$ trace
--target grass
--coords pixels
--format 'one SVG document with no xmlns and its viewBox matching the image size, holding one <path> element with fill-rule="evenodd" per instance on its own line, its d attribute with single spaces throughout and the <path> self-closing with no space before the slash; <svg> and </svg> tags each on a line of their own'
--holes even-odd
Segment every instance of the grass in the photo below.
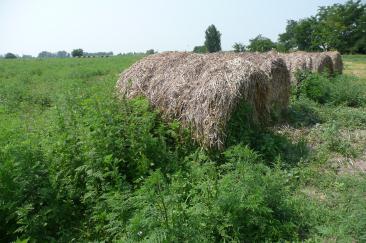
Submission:
<svg viewBox="0 0 366 243">
<path fill-rule="evenodd" d="M 347 55 L 343 57 L 345 68 L 345 74 L 353 75 L 362 78 L 366 78 L 366 69 L 365 56 L 363 55 Z"/>
<path fill-rule="evenodd" d="M 129 101 L 115 99 L 114 88 L 119 73 L 141 57 L 137 56 L 85 59 L 0 60 L 0 219 L 0 242 L 10 242 L 18 239 L 31 242 L 108 241 L 127 242 L 183 242 L 188 241 L 219 242 L 223 241 L 244 242 L 285 241 L 304 242 L 362 242 L 366 240 L 366 207 L 366 176 L 362 170 L 366 169 L 366 105 L 365 101 L 366 77 L 363 71 L 366 64 L 366 56 L 345 56 L 345 75 L 332 78 L 319 75 L 307 76 L 301 89 L 292 98 L 289 110 L 281 123 L 265 128 L 248 123 L 246 106 L 240 110 L 230 123 L 229 146 L 223 152 L 203 150 L 190 140 L 189 131 L 181 129 L 178 122 L 165 123 L 143 97 Z"/>
</svg>

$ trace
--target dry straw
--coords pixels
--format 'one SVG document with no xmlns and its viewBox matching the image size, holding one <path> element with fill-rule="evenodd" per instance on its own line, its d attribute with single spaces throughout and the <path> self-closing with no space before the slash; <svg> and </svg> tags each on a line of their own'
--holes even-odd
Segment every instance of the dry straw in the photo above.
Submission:
<svg viewBox="0 0 366 243">
<path fill-rule="evenodd" d="M 320 73 L 324 72 L 328 72 L 333 75 L 334 71 L 334 66 L 331 57 L 326 53 L 316 53 L 297 51 L 299 52 L 295 52 L 286 54 L 279 54 L 285 61 L 289 71 L 290 71 L 291 81 L 293 84 L 297 84 L 296 76 L 295 74 L 299 71 L 307 71 Z"/>
<path fill-rule="evenodd" d="M 226 135 L 225 130 L 228 122 L 240 102 L 245 101 L 253 107 L 253 120 L 264 119 L 271 110 L 274 104 L 283 108 L 288 104 L 289 76 L 284 61 L 276 55 L 268 54 L 264 55 L 224 53 L 206 54 L 199 54 L 180 52 L 168 52 L 149 56 L 136 63 L 122 74 L 117 84 L 117 89 L 121 95 L 131 98 L 141 95 L 147 97 L 152 105 L 160 110 L 165 119 L 179 119 L 184 127 L 192 127 L 193 137 L 206 147 L 216 148 L 220 149 L 224 147 Z"/>
<path fill-rule="evenodd" d="M 341 54 L 337 51 L 332 51 L 330 52 L 326 52 L 327 55 L 330 56 L 331 60 L 332 60 L 334 72 L 338 74 L 342 74 L 343 72 L 343 63 Z"/>
</svg>

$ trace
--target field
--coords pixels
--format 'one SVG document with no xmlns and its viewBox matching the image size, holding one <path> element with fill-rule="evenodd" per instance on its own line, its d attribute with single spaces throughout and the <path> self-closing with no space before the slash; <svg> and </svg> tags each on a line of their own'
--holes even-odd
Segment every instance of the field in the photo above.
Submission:
<svg viewBox="0 0 366 243">
<path fill-rule="evenodd" d="M 219 242 L 223 241 L 246 242 L 280 241 L 335 242 L 366 242 L 366 56 L 344 56 L 345 74 L 334 77 L 306 74 L 302 86 L 294 90 L 289 110 L 277 123 L 265 128 L 248 123 L 245 118 L 249 113 L 244 109 L 237 121 L 245 128 L 232 131 L 230 146 L 222 152 L 204 150 L 191 141 L 189 131 L 181 129 L 178 122 L 164 123 L 157 112 L 151 109 L 145 99 L 120 100 L 115 97 L 114 87 L 120 72 L 143 56 L 135 56 L 83 59 L 78 58 L 58 59 L 0 60 L 0 243 L 21 240 L 42 242 L 99 241 L 135 242 L 139 241 L 154 242 Z"/>
</svg>

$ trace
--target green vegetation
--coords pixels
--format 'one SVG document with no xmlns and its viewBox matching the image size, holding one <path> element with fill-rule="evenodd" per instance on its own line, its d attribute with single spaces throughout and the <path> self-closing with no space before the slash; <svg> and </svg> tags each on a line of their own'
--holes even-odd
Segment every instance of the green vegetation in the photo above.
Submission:
<svg viewBox="0 0 366 243">
<path fill-rule="evenodd" d="M 248 50 L 252 52 L 267 52 L 271 50 L 276 47 L 276 44 L 274 43 L 268 38 L 261 35 L 258 35 L 258 36 L 253 39 L 252 39 L 249 41 L 250 43 L 247 47 Z"/>
<path fill-rule="evenodd" d="M 320 7 L 316 15 L 306 18 L 298 20 L 289 20 L 284 33 L 280 34 L 277 43 L 272 42 L 269 38 L 260 35 L 249 41 L 251 43 L 246 47 L 250 51 L 257 51 L 262 52 L 274 49 L 280 52 L 286 52 L 299 50 L 302 51 L 323 51 L 336 50 L 344 54 L 348 53 L 353 54 L 366 54 L 366 37 L 365 33 L 366 25 L 366 4 L 360 0 L 350 0 L 343 4 L 334 4 L 330 6 L 326 6 Z M 236 42 L 233 47 L 235 52 L 239 52 L 239 47 Z"/>
<path fill-rule="evenodd" d="M 9 242 L 19 239 L 32 242 L 108 241 L 131 242 L 219 242 L 224 241 L 249 242 L 306 241 L 311 242 L 332 241 L 347 242 L 366 240 L 366 177 L 349 164 L 365 165 L 366 129 L 365 77 L 349 76 L 352 65 L 366 65 L 366 56 L 346 57 L 347 75 L 333 77 L 305 74 L 302 78 L 302 85 L 295 90 L 288 113 L 284 117 L 284 126 L 260 127 L 249 122 L 249 107 L 243 104 L 231 121 L 228 137 L 229 147 L 221 152 L 203 150 L 190 139 L 190 131 L 182 129 L 177 121 L 163 122 L 158 112 L 153 110 L 144 98 L 129 100 L 115 98 L 114 86 L 119 73 L 137 60 L 140 56 L 123 56 L 104 59 L 64 59 L 0 60 L 0 229 L 0 242 Z"/>
<path fill-rule="evenodd" d="M 83 49 L 79 49 L 81 48 L 77 49 L 74 49 L 71 53 L 72 57 L 82 57 L 84 53 Z"/>
<path fill-rule="evenodd" d="M 366 4 L 359 0 L 350 0 L 343 4 L 336 4 L 325 7 L 320 7 L 316 16 L 314 16 L 297 21 L 291 20 L 287 22 L 286 32 L 279 36 L 279 42 L 284 46 L 286 50 L 295 49 L 307 51 L 314 51 L 335 49 L 343 53 L 366 53 L 366 38 L 365 34 L 366 24 Z"/>
<path fill-rule="evenodd" d="M 321 104 L 325 104 L 342 105 L 350 107 L 361 107 L 366 105 L 366 87 L 364 83 L 364 80 L 356 77 L 344 76 L 329 77 L 325 74 L 300 73 L 298 79 L 298 80 L 302 80 L 299 86 L 296 90 L 296 93 L 305 95 L 308 98 Z"/>
<path fill-rule="evenodd" d="M 6 53 L 4 57 L 6 59 L 16 59 L 17 57 L 15 54 L 11 53 Z"/>
<path fill-rule="evenodd" d="M 150 55 L 155 54 L 155 50 L 154 49 L 150 49 L 146 51 L 146 55 Z"/>
<path fill-rule="evenodd" d="M 207 52 L 207 47 L 203 45 L 204 46 L 195 46 L 193 50 L 194 53 L 207 53 L 208 51 Z"/>
<path fill-rule="evenodd" d="M 246 46 L 244 44 L 240 43 L 234 43 L 233 48 L 235 53 L 236 52 L 245 52 L 246 50 Z"/>
<path fill-rule="evenodd" d="M 207 50 L 209 53 L 221 51 L 221 34 L 214 25 L 210 25 L 205 32 L 205 42 L 204 44 L 207 49 Z"/>
</svg>

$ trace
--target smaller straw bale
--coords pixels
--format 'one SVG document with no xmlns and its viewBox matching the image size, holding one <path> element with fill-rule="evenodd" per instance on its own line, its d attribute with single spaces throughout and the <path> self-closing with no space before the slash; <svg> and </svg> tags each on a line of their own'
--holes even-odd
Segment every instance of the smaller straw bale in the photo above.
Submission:
<svg viewBox="0 0 366 243">
<path fill-rule="evenodd" d="M 343 72 L 343 63 L 341 54 L 337 51 L 330 51 L 325 53 L 332 59 L 333 67 L 334 72 L 338 74 L 342 74 Z"/>
<path fill-rule="evenodd" d="M 313 52 L 315 53 L 308 53 L 312 60 L 312 69 L 314 73 L 319 73 L 328 72 L 329 74 L 333 74 L 334 72 L 333 68 L 333 64 L 332 60 L 330 56 L 323 52 L 317 52 L 319 53 Z"/>
<path fill-rule="evenodd" d="M 286 54 L 279 54 L 284 60 L 290 72 L 291 82 L 293 84 L 298 84 L 298 80 L 296 80 L 296 73 L 299 71 L 307 71 L 316 73 L 329 72 L 330 75 L 334 73 L 333 63 L 331 57 L 327 53 L 315 52 L 307 52 L 299 51 L 295 52 Z"/>
</svg>

